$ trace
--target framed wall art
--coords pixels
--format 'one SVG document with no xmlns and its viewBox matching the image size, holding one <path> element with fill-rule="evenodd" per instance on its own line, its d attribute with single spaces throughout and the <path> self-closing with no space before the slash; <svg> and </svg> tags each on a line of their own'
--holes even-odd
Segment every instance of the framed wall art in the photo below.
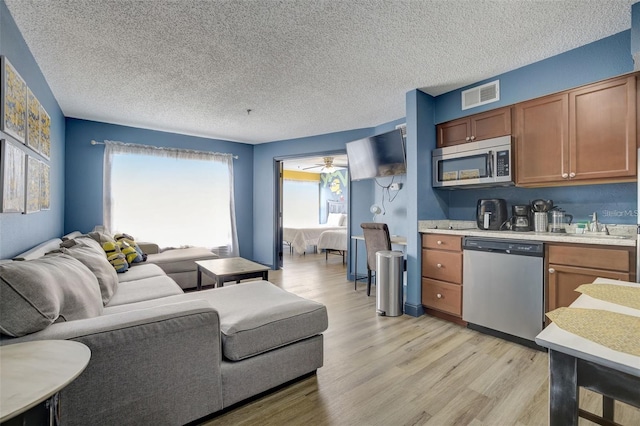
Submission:
<svg viewBox="0 0 640 426">
<path fill-rule="evenodd" d="M 25 203 L 25 153 L 16 143 L 6 140 L 0 140 L 0 154 L 1 158 L 0 167 L 0 188 L 2 192 L 0 199 L 0 212 L 4 213 L 15 212 L 20 213 L 24 211 Z"/>
<path fill-rule="evenodd" d="M 5 56 L 0 56 L 0 68 L 3 98 L 0 104 L 0 129 L 13 137 L 20 142 L 25 143 L 27 130 L 27 86 L 25 82 Z"/>
<path fill-rule="evenodd" d="M 50 166 L 43 162 L 40 162 L 40 210 L 50 210 Z"/>
<path fill-rule="evenodd" d="M 48 160 L 50 159 L 51 144 L 50 135 L 50 127 L 51 123 L 50 118 L 45 109 L 40 104 L 40 110 L 39 114 L 40 118 L 40 136 L 39 140 L 40 148 L 39 153 Z"/>
<path fill-rule="evenodd" d="M 41 132 L 40 127 L 40 103 L 30 89 L 27 89 L 27 133 L 26 144 L 36 152 L 41 152 L 40 136 Z"/>
<path fill-rule="evenodd" d="M 27 155 L 26 168 L 26 192 L 25 213 L 32 213 L 40 210 L 40 166 L 41 162 L 34 157 Z"/>
</svg>

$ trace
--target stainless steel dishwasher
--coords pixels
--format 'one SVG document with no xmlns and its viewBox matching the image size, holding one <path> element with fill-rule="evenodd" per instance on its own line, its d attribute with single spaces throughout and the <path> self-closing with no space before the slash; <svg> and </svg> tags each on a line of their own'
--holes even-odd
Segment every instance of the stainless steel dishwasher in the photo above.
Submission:
<svg viewBox="0 0 640 426">
<path fill-rule="evenodd" d="M 500 336 L 527 344 L 519 339 L 532 342 L 537 334 L 542 330 L 544 321 L 544 286 L 543 267 L 544 245 L 540 242 L 477 237 L 465 237 L 463 243 L 463 320 L 467 321 L 470 328 L 486 332 L 498 331 Z"/>
</svg>

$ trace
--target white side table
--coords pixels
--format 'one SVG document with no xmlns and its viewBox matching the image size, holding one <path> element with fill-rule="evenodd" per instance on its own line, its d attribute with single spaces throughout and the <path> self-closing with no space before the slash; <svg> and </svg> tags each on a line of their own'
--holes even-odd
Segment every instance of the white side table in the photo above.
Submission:
<svg viewBox="0 0 640 426">
<path fill-rule="evenodd" d="M 91 356 L 90 348 L 79 342 L 60 340 L 46 340 L 12 344 L 0 347 L 0 422 L 4 422 L 24 412 L 50 398 L 49 411 L 49 424 L 53 424 L 57 407 L 57 393 L 76 378 L 87 366 Z"/>
</svg>

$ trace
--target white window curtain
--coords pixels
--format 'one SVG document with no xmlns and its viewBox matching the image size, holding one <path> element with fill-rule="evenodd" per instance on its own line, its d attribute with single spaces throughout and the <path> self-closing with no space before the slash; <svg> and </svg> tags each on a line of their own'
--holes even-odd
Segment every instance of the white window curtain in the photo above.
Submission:
<svg viewBox="0 0 640 426">
<path fill-rule="evenodd" d="M 104 225 L 111 233 L 126 232 L 138 240 L 154 242 L 163 247 L 204 246 L 224 257 L 238 256 L 239 251 L 236 226 L 233 184 L 233 155 L 227 154 L 159 147 L 110 141 L 105 141 L 103 203 Z"/>
</svg>

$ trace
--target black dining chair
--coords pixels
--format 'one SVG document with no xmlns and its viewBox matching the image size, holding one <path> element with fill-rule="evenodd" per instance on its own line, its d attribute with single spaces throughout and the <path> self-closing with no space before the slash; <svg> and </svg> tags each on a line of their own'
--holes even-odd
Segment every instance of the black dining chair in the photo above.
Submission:
<svg viewBox="0 0 640 426">
<path fill-rule="evenodd" d="M 372 277 L 372 271 L 376 272 L 376 253 L 379 251 L 391 250 L 391 241 L 387 224 L 383 223 L 361 223 L 361 227 L 363 232 L 367 257 L 367 296 L 370 296 Z"/>
</svg>

